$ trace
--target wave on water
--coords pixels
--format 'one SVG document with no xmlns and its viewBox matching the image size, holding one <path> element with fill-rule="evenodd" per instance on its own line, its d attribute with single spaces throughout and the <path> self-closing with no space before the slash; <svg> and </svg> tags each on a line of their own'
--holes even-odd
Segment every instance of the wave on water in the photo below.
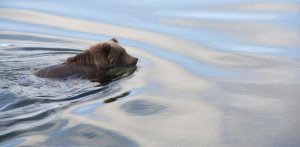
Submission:
<svg viewBox="0 0 300 147">
<path fill-rule="evenodd" d="M 122 69 L 116 69 L 110 70 L 105 82 L 94 82 L 84 79 L 75 79 L 71 77 L 64 79 L 50 79 L 37 77 L 32 74 L 35 68 L 48 64 L 49 60 L 40 60 L 40 58 L 47 58 L 47 56 L 56 56 L 56 59 L 61 60 L 66 56 L 72 55 L 81 51 L 80 49 L 60 48 L 32 47 L 13 47 L 8 49 L 2 49 L 2 52 L 6 52 L 7 54 L 1 56 L 0 62 L 2 70 L 1 75 L 0 104 L 0 141 L 7 139 L 16 135 L 23 134 L 20 132 L 25 132 L 47 124 L 56 119 L 58 110 L 71 104 L 81 101 L 86 101 L 97 98 L 97 99 L 101 98 L 108 99 L 103 102 L 106 103 L 112 102 L 119 98 L 125 97 L 129 93 L 111 97 L 110 95 L 120 90 L 120 86 L 114 81 L 127 76 L 134 72 L 136 68 L 126 70 Z M 18 51 L 19 58 L 9 58 L 12 56 L 17 56 L 13 53 Z"/>
</svg>

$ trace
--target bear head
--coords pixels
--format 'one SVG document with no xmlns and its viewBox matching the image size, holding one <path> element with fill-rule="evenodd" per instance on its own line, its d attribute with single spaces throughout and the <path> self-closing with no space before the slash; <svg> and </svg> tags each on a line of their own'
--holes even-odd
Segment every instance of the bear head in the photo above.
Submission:
<svg viewBox="0 0 300 147">
<path fill-rule="evenodd" d="M 104 70 L 109 69 L 115 67 L 136 65 L 138 58 L 134 57 L 126 52 L 126 51 L 123 47 L 119 45 L 119 44 L 117 40 L 118 39 L 112 38 L 108 41 L 103 43 L 99 43 L 90 47 L 84 52 L 82 53 L 69 58 L 67 60 L 65 63 L 70 64 L 75 64 L 82 65 L 93 66 L 97 68 L 97 70 Z"/>
</svg>

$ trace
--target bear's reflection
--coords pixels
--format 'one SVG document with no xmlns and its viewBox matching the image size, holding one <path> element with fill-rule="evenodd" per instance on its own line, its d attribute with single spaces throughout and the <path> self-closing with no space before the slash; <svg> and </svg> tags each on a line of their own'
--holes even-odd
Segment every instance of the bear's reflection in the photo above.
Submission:
<svg viewBox="0 0 300 147">
<path fill-rule="evenodd" d="M 100 78 L 92 80 L 94 82 L 99 82 L 101 86 L 104 85 L 106 85 L 112 82 L 128 76 L 132 74 L 137 70 L 137 66 L 133 65 L 135 66 L 125 67 L 117 67 L 110 69 Z"/>
</svg>

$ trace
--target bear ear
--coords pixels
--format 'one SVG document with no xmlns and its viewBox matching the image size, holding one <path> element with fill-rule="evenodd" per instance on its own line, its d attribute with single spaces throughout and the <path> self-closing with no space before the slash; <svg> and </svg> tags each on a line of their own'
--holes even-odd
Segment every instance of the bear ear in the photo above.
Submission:
<svg viewBox="0 0 300 147">
<path fill-rule="evenodd" d="M 117 39 L 113 37 L 114 38 L 112 38 L 108 41 L 111 41 L 115 43 L 118 43 L 118 40 Z"/>
<path fill-rule="evenodd" d="M 110 44 L 106 43 L 103 43 L 102 46 L 102 52 L 107 55 L 110 53 L 111 49 L 111 48 Z"/>
</svg>

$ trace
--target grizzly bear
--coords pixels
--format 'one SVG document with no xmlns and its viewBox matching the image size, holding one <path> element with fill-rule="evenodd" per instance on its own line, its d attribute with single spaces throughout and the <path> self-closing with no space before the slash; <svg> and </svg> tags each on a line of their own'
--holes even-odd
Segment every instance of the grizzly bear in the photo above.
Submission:
<svg viewBox="0 0 300 147">
<path fill-rule="evenodd" d="M 102 77 L 110 69 L 116 67 L 122 67 L 127 66 L 136 65 L 138 59 L 128 54 L 124 48 L 120 46 L 116 38 L 112 38 L 108 41 L 103 43 L 99 43 L 90 47 L 83 52 L 67 59 L 66 61 L 60 64 L 50 66 L 42 68 L 36 70 L 34 74 L 39 77 L 44 78 L 66 78 L 71 76 L 73 77 L 86 78 L 92 80 L 98 79 Z"/>
</svg>

